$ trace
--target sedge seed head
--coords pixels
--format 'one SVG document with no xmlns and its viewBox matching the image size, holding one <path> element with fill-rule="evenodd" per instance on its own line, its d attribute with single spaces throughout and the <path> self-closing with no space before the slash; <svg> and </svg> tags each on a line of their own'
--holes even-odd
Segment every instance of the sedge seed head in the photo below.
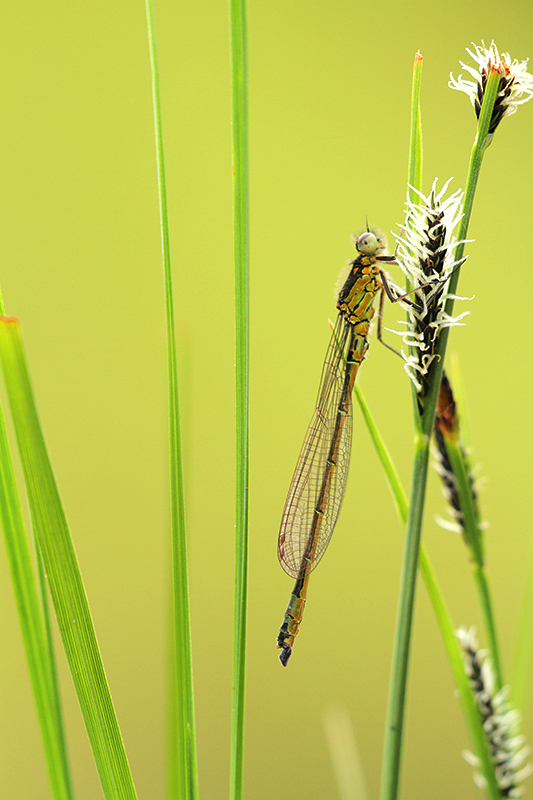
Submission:
<svg viewBox="0 0 533 800">
<path fill-rule="evenodd" d="M 416 191 L 417 198 L 413 202 L 408 196 L 405 222 L 401 227 L 401 233 L 397 238 L 397 259 L 413 291 L 399 304 L 407 311 L 407 321 L 399 322 L 407 328 L 399 333 L 408 349 L 407 354 L 402 350 L 406 371 L 415 385 L 419 398 L 423 399 L 427 386 L 429 370 L 434 359 L 438 335 L 442 328 L 458 324 L 467 312 L 452 318 L 444 310 L 446 301 L 450 296 L 447 291 L 449 277 L 458 265 L 454 258 L 454 250 L 459 243 L 453 232 L 462 216 L 462 191 L 457 191 L 445 199 L 449 180 L 437 194 L 436 179 L 428 196 Z"/>
<path fill-rule="evenodd" d="M 500 85 L 489 128 L 489 137 L 493 134 L 502 119 L 515 113 L 518 106 L 530 100 L 533 96 L 533 75 L 527 71 L 528 60 L 519 62 L 507 53 L 500 54 L 494 42 L 487 48 L 482 40 L 481 46 L 473 44 L 473 50 L 465 48 L 477 66 L 475 67 L 460 61 L 461 66 L 471 75 L 474 80 L 470 80 L 460 75 L 456 78 L 450 73 L 449 88 L 465 92 L 470 99 L 478 118 L 480 114 L 489 73 L 495 70 L 500 76 Z"/>
<path fill-rule="evenodd" d="M 519 798 L 524 790 L 520 784 L 532 771 L 531 763 L 524 766 L 524 762 L 530 753 L 530 748 L 525 745 L 525 737 L 519 733 L 521 718 L 519 712 L 512 708 L 508 701 L 509 687 L 505 686 L 497 692 L 495 688 L 495 677 L 490 658 L 485 650 L 480 650 L 476 637 L 475 629 L 460 628 L 455 632 L 462 648 L 465 669 L 483 725 L 483 727 L 494 768 L 495 779 L 503 798 Z M 483 790 L 486 786 L 485 778 L 478 770 L 481 762 L 473 753 L 466 752 L 462 755 L 475 768 L 474 779 L 477 785 Z"/>
</svg>

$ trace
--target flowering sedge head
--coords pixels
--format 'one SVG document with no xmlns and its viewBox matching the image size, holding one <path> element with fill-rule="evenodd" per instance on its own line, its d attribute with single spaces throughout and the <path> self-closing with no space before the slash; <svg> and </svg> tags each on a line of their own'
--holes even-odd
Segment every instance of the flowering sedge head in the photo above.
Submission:
<svg viewBox="0 0 533 800">
<path fill-rule="evenodd" d="M 478 500 L 478 491 L 467 453 L 460 438 L 459 417 L 451 386 L 445 371 L 443 371 L 438 396 L 434 431 L 435 439 L 435 447 L 433 453 L 435 460 L 435 467 L 441 478 L 443 494 L 447 500 L 452 521 L 435 518 L 442 527 L 462 534 L 465 542 L 470 549 L 473 558 L 478 564 L 483 565 L 483 552 L 482 531 L 486 524 L 481 521 Z"/>
<path fill-rule="evenodd" d="M 400 304 L 407 310 L 408 319 L 399 324 L 406 324 L 406 330 L 400 333 L 409 353 L 401 352 L 406 362 L 405 369 L 414 383 L 421 403 L 426 393 L 430 367 L 435 358 L 436 343 L 441 329 L 458 323 L 464 314 L 454 318 L 445 313 L 444 306 L 449 296 L 447 292 L 448 279 L 459 263 L 454 260 L 453 252 L 458 243 L 454 235 L 454 230 L 462 215 L 462 194 L 459 190 L 445 200 L 444 197 L 449 181 L 437 195 L 435 181 L 428 197 L 416 191 L 416 201 L 407 200 L 406 221 L 398 238 L 397 259 L 413 290 Z"/>
<path fill-rule="evenodd" d="M 464 522 L 457 482 L 449 457 L 446 446 L 447 441 L 456 442 L 458 438 L 458 421 L 456 405 L 446 373 L 443 370 L 437 405 L 437 409 L 435 421 L 435 448 L 433 452 L 435 460 L 435 467 L 442 480 L 443 493 L 448 502 L 453 522 L 437 520 L 442 526 L 464 535 Z"/>
<path fill-rule="evenodd" d="M 460 61 L 461 66 L 472 76 L 474 80 L 469 80 L 459 75 L 457 79 L 450 73 L 449 87 L 464 92 L 469 96 L 478 118 L 480 114 L 488 78 L 491 72 L 496 72 L 500 77 L 498 93 L 492 114 L 488 133 L 491 138 L 499 123 L 502 119 L 515 113 L 518 106 L 533 98 L 533 76 L 527 70 L 528 60 L 520 62 L 516 59 L 512 60 L 508 53 L 499 54 L 498 50 L 493 41 L 488 49 L 482 41 L 481 46 L 473 45 L 474 50 L 466 49 L 476 64 L 476 68 Z"/>
<path fill-rule="evenodd" d="M 523 765 L 531 749 L 524 745 L 525 737 L 519 734 L 520 718 L 519 712 L 511 708 L 507 698 L 510 687 L 504 687 L 498 691 L 495 690 L 495 679 L 491 661 L 486 652 L 479 649 L 474 629 L 461 628 L 456 631 L 463 653 L 465 669 L 482 722 L 490 754 L 494 767 L 494 775 L 502 797 L 509 798 L 519 798 L 524 790 L 520 784 L 532 771 L 530 764 Z M 486 781 L 479 771 L 480 760 L 470 752 L 463 752 L 465 759 L 476 768 L 473 779 L 482 790 L 486 787 Z"/>
</svg>

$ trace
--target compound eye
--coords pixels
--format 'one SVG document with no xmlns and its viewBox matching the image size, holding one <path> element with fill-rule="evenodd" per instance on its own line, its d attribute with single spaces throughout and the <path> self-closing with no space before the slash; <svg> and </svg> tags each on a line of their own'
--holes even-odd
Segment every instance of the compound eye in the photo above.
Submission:
<svg viewBox="0 0 533 800">
<path fill-rule="evenodd" d="M 363 254 L 371 255 L 375 253 L 379 245 L 378 240 L 374 233 L 366 231 L 359 236 L 356 242 L 356 247 L 359 252 Z"/>
</svg>

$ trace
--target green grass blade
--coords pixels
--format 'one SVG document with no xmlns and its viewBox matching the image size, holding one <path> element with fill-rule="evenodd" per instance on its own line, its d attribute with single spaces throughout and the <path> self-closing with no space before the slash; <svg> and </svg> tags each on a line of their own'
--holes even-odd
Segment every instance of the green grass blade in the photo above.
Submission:
<svg viewBox="0 0 533 800">
<path fill-rule="evenodd" d="M 501 798 L 501 792 L 496 782 L 495 769 L 487 743 L 487 739 L 470 684 L 466 673 L 462 654 L 449 613 L 439 588 L 425 549 L 421 544 L 419 558 L 419 567 L 435 613 L 450 663 L 473 746 L 474 752 L 480 760 L 479 769 L 487 783 L 485 790 L 488 797 L 494 800 Z"/>
<path fill-rule="evenodd" d="M 532 542 L 529 560 L 527 580 L 518 631 L 512 673 L 511 688 L 512 704 L 521 711 L 525 729 L 531 702 L 531 681 L 533 657 L 533 545 Z"/>
<path fill-rule="evenodd" d="M 173 559 L 174 658 L 176 670 L 171 680 L 171 721 L 168 734 L 177 740 L 170 743 L 171 757 L 169 767 L 169 797 L 184 800 L 195 800 L 198 795 L 198 787 L 190 617 L 182 455 L 174 308 L 167 195 L 158 62 L 153 9 L 151 0 L 146 0 L 146 13 L 152 81 L 152 91 L 156 152 L 164 277 L 167 343 L 167 360 L 169 391 L 169 425 L 171 516 Z"/>
<path fill-rule="evenodd" d="M 478 125 L 477 132 L 471 152 L 467 176 L 462 217 L 458 237 L 459 242 L 454 253 L 454 259 L 458 262 L 463 258 L 465 243 L 468 233 L 468 229 L 483 158 L 487 145 L 488 132 L 500 84 L 500 76 L 491 69 L 486 85 Z M 424 417 L 422 425 L 423 431 L 430 436 L 433 426 L 436 406 L 441 380 L 450 327 L 444 327 L 439 334 L 436 350 L 435 368 L 431 371 L 424 411 Z M 449 316 L 453 316 L 454 299 L 461 270 L 457 269 L 451 276 L 444 311 Z"/>
<path fill-rule="evenodd" d="M 412 493 L 407 516 L 403 558 L 389 684 L 380 791 L 381 800 L 396 800 L 399 790 L 403 729 L 411 632 L 416 584 L 423 507 L 425 494 L 427 469 L 429 457 L 429 437 L 422 434 L 416 394 L 412 386 L 415 432 Z M 420 191 L 422 170 L 422 131 L 420 101 L 422 57 L 417 52 L 413 70 L 411 105 L 411 117 L 408 197 L 416 202 L 416 190 Z"/>
<path fill-rule="evenodd" d="M 443 372 L 437 414 L 435 433 L 438 450 L 442 453 L 443 447 L 453 478 L 457 500 L 461 513 L 460 522 L 465 542 L 473 554 L 472 568 L 483 616 L 486 635 L 496 683 L 496 691 L 503 687 L 503 675 L 495 617 L 491 595 L 488 576 L 485 570 L 481 516 L 468 456 L 467 441 L 463 435 L 466 427 L 465 400 L 457 359 L 452 359 L 454 364 L 453 369 L 458 380 L 459 392 L 454 382 L 454 390 Z"/>
<path fill-rule="evenodd" d="M 429 459 L 429 444 L 433 429 L 438 393 L 440 385 L 449 330 L 447 326 L 440 332 L 436 350 L 437 356 L 431 368 L 423 414 L 419 415 L 415 404 L 415 432 L 413 473 L 398 606 L 397 612 L 386 726 L 381 791 L 381 800 L 397 800 L 400 789 L 400 770 L 410 647 L 418 558 L 426 490 Z M 499 76 L 494 76 L 492 69 L 487 82 L 476 136 L 471 155 L 459 239 L 465 240 L 484 151 L 487 145 L 488 130 L 499 86 Z M 459 273 L 458 269 L 451 277 L 444 311 L 451 316 L 453 309 L 453 295 L 456 289 Z M 454 257 L 458 260 L 463 256 L 464 242 L 455 249 Z"/>
<path fill-rule="evenodd" d="M 234 261 L 235 269 L 236 426 L 236 515 L 233 668 L 230 769 L 230 800 L 241 800 L 243 791 L 245 673 L 248 575 L 248 508 L 249 486 L 249 294 L 248 255 L 248 133 L 247 86 L 246 5 L 244 0 L 230 0 L 229 8 L 230 18 L 232 125 Z"/>
<path fill-rule="evenodd" d="M 408 169 L 408 184 L 407 193 L 410 202 L 416 203 L 418 199 L 417 192 L 421 190 L 422 182 L 423 150 L 420 98 L 423 58 L 421 54 L 417 52 L 414 60 L 412 80 L 411 107 L 409 160 Z M 406 281 L 406 290 L 411 289 L 409 281 Z M 413 401 L 416 409 L 416 398 L 413 392 Z M 409 224 L 408 218 L 405 224 Z"/>
<path fill-rule="evenodd" d="M 29 377 L 18 321 L 12 318 L 1 318 L 0 323 L 0 354 L 9 401 L 23 469 L 34 530 L 43 561 L 63 643 L 106 800 L 135 800 L 136 794 L 106 678 L 76 556 L 40 424 Z"/>
<path fill-rule="evenodd" d="M 354 392 L 362 413 L 380 462 L 384 470 L 387 481 L 395 503 L 398 515 L 403 525 L 406 523 L 408 512 L 408 503 L 406 495 L 391 457 L 387 448 L 378 430 L 358 384 L 356 380 L 354 387 Z"/>
<path fill-rule="evenodd" d="M 479 597 L 488 645 L 493 667 L 497 691 L 503 687 L 502 671 L 495 617 L 491 597 L 488 579 L 484 566 L 484 559 L 478 506 L 473 493 L 469 470 L 465 460 L 464 450 L 461 445 L 459 440 L 444 436 L 444 443 L 455 482 L 460 507 L 462 514 L 462 526 L 465 541 L 472 554 L 472 571 Z"/>
<path fill-rule="evenodd" d="M 420 52 L 416 52 L 413 70 L 411 108 L 411 123 L 410 146 L 409 164 L 408 173 L 408 194 L 411 201 L 416 202 L 417 196 L 415 190 L 421 191 L 422 179 L 422 165 L 423 161 L 422 132 L 420 101 L 420 93 L 422 72 L 423 58 Z"/>
<path fill-rule="evenodd" d="M 453 674 L 456 687 L 459 693 L 467 726 L 469 730 L 475 752 L 481 762 L 480 769 L 487 782 L 488 796 L 494 800 L 501 796 L 495 780 L 494 769 L 480 717 L 465 671 L 460 645 L 455 635 L 453 623 L 423 544 L 420 544 L 418 565 L 428 593 L 441 633 Z M 400 521 L 404 527 L 408 516 L 408 502 L 397 471 L 386 446 L 377 428 L 359 387 L 356 382 L 353 388 L 379 459 L 384 470 L 387 481 L 395 502 Z"/>
<path fill-rule="evenodd" d="M 39 549 L 34 536 L 37 553 L 36 552 L 41 603 L 47 640 L 54 704 L 56 720 L 62 749 L 64 753 L 65 769 L 69 772 L 65 731 L 64 728 L 60 688 L 55 653 L 48 589 L 44 567 Z"/>
<path fill-rule="evenodd" d="M 38 597 L 38 592 L 32 565 L 29 545 L 25 529 L 6 432 L 3 412 L 0 407 L 0 515 L 23 639 L 44 747 L 53 800 L 69 800 L 73 797 L 53 659 L 50 651 L 51 635 L 47 636 L 46 627 Z"/>
<path fill-rule="evenodd" d="M 37 546 L 36 553 L 41 603 L 37 599 L 37 591 L 29 548 L 5 425 L 3 410 L 0 405 L 0 514 L 15 597 L 37 710 L 53 798 L 59 800 L 72 798 L 72 787 L 55 659 L 47 586 L 42 559 Z M 2 294 L 0 289 L 0 316 L 5 316 L 5 308 Z"/>
</svg>

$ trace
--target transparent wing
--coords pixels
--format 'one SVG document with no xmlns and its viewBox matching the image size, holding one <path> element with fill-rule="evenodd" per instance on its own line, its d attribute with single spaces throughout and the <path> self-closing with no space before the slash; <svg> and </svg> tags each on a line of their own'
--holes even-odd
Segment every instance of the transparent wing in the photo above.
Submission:
<svg viewBox="0 0 533 800">
<path fill-rule="evenodd" d="M 297 577 L 308 542 L 318 501 L 327 473 L 327 460 L 336 430 L 336 423 L 345 380 L 347 344 L 351 337 L 351 326 L 339 315 L 328 349 L 322 373 L 316 408 L 303 443 L 284 509 L 278 543 L 278 557 L 285 572 L 293 577 Z M 350 396 L 344 423 L 338 433 L 336 465 L 330 472 L 329 490 L 326 494 L 320 531 L 311 569 L 315 568 L 325 551 L 332 535 L 342 503 L 348 472 L 352 438 L 352 408 Z"/>
</svg>

